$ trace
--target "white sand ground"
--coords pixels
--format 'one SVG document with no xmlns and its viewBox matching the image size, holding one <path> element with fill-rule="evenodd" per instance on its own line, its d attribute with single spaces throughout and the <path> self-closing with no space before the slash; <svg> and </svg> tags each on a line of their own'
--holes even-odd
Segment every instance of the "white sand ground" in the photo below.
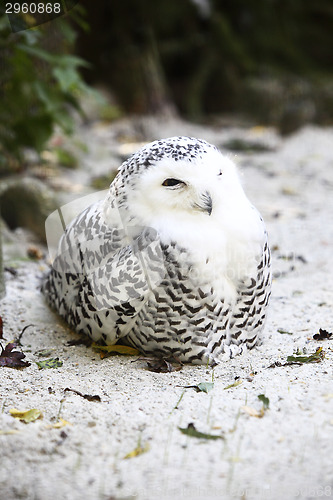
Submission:
<svg viewBox="0 0 333 500">
<path fill-rule="evenodd" d="M 333 498 L 333 340 L 318 342 L 312 338 L 319 328 L 333 331 L 333 129 L 306 128 L 282 141 L 272 131 L 257 128 L 251 130 L 204 128 L 179 122 L 162 123 L 152 120 L 145 124 L 145 132 L 150 139 L 181 134 L 202 137 L 220 146 L 231 137 L 241 137 L 277 146 L 274 152 L 236 155 L 247 194 L 264 216 L 269 231 L 275 276 L 268 320 L 262 345 L 244 356 L 222 363 L 213 369 L 202 366 L 185 366 L 179 373 L 154 373 L 146 370 L 144 361 L 132 361 L 137 358 L 117 356 L 102 359 L 90 347 L 65 345 L 68 340 L 76 338 L 45 305 L 38 289 L 39 277 L 46 266 L 42 262 L 20 263 L 17 277 L 7 273 L 7 295 L 0 303 L 7 341 L 12 340 L 25 325 L 32 324 L 22 337 L 22 348 L 32 365 L 22 370 L 0 367 L 0 498 L 4 500 L 24 499 L 35 500 L 187 499 L 292 499 Z M 117 137 L 127 134 L 128 124 L 85 128 L 79 134 L 92 146 L 83 161 L 83 171 L 71 175 L 83 182 L 93 164 L 103 171 L 116 166 Z M 276 360 L 282 363 L 298 348 L 312 354 L 321 345 L 326 357 L 319 363 L 269 368 Z M 16 420 L 8 413 L 12 409 L 41 409 L 44 418 L 28 424 Z M 50 349 L 50 357 L 59 357 L 64 365 L 57 369 L 39 370 L 35 362 L 41 359 L 36 353 L 42 349 Z M 186 427 L 192 422 L 199 431 L 219 435 L 224 439 L 206 440 L 183 435 L 177 427 Z M 269 398 L 269 407 L 261 418 L 249 415 L 244 406 L 261 410 L 260 393 Z M 25 252 L 26 242 L 6 245 L 7 264 L 11 264 L 15 253 Z M 208 394 L 181 387 L 213 380 L 215 386 Z M 102 402 L 89 401 L 72 392 L 63 392 L 68 387 L 84 394 L 99 395 Z M 140 444 L 148 451 L 134 458 L 123 458 Z M 53 427 L 60 417 L 71 423 L 61 428 Z M 225 389 L 236 380 L 243 381 L 237 387 Z M 280 334 L 279 328 L 292 334 Z"/>
</svg>

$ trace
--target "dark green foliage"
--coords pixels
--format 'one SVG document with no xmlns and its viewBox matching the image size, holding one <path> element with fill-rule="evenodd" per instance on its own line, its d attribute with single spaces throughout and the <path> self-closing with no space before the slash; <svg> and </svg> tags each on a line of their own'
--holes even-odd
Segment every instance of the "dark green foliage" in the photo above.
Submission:
<svg viewBox="0 0 333 500">
<path fill-rule="evenodd" d="M 73 128 L 73 123 L 70 113 L 71 109 L 79 110 L 78 98 L 81 93 L 88 90 L 77 69 L 88 64 L 80 58 L 67 53 L 73 48 L 76 33 L 69 23 L 68 18 L 59 18 L 46 25 L 16 33 L 11 32 L 7 18 L 4 14 L 0 19 L 0 137 L 0 174 L 13 171 L 21 166 L 23 148 L 28 147 L 40 152 L 49 138 L 56 124 L 66 133 L 70 133 Z"/>
</svg>

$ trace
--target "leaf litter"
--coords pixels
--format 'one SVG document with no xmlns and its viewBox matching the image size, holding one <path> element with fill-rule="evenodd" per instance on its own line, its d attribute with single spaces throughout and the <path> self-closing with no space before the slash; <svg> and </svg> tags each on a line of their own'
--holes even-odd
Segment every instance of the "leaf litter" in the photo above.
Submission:
<svg viewBox="0 0 333 500">
<path fill-rule="evenodd" d="M 10 414 L 15 418 L 26 423 L 29 423 L 35 421 L 35 420 L 43 418 L 43 415 L 41 411 L 37 409 L 33 409 L 21 411 L 14 408 L 9 410 Z"/>
<path fill-rule="evenodd" d="M 262 402 L 262 406 L 260 410 L 259 411 L 252 407 L 246 405 L 242 406 L 242 410 L 250 416 L 252 416 L 258 418 L 262 418 L 265 414 L 265 413 L 269 408 L 269 398 L 267 398 L 264 394 L 260 394 L 259 396 L 258 394 L 258 399 Z"/>
<path fill-rule="evenodd" d="M 23 361 L 25 355 L 23 352 L 15 350 L 18 344 L 14 342 L 7 344 L 4 349 L 0 343 L 1 352 L 0 355 L 0 366 L 14 368 L 18 369 L 27 367 L 31 365 L 31 363 L 27 361 Z"/>
<path fill-rule="evenodd" d="M 327 340 L 333 340 L 333 336 L 332 338 L 333 333 L 328 332 L 328 331 L 321 328 L 319 328 L 319 333 L 313 335 L 313 339 L 318 341 Z"/>
<path fill-rule="evenodd" d="M 63 427 L 68 425 L 72 425 L 71 423 L 62 418 L 59 418 L 59 419 L 56 423 L 52 424 L 46 426 L 46 429 L 59 429 L 63 428 Z"/>
<path fill-rule="evenodd" d="M 198 431 L 193 423 L 189 423 L 187 427 L 185 428 L 178 427 L 179 430 L 184 434 L 190 437 L 193 437 L 201 439 L 212 440 L 224 439 L 224 436 L 220 435 L 216 435 L 207 433 L 205 433 Z"/>
<path fill-rule="evenodd" d="M 282 334 L 293 335 L 293 333 L 282 328 L 278 328 L 278 333 Z"/>
<path fill-rule="evenodd" d="M 323 347 L 318 347 L 315 352 L 309 355 L 305 355 L 298 352 L 294 355 L 287 356 L 286 362 L 284 363 L 277 361 L 268 366 L 268 368 L 274 368 L 283 366 L 298 365 L 322 362 L 325 357 L 325 352 L 323 351 Z"/>
<path fill-rule="evenodd" d="M 178 371 L 182 369 L 183 365 L 181 362 L 176 359 L 172 360 L 168 360 L 163 358 L 162 359 L 158 359 L 154 358 L 154 359 L 147 360 L 147 369 L 150 371 L 158 373 L 166 373 L 176 371 Z"/>
<path fill-rule="evenodd" d="M 258 394 L 258 398 L 263 404 L 264 409 L 268 409 L 269 408 L 269 404 L 270 404 L 269 398 L 267 398 L 264 394 L 260 394 L 259 396 Z"/>
<path fill-rule="evenodd" d="M 315 363 L 320 362 L 324 359 L 325 355 L 325 354 L 322 347 L 318 347 L 315 352 L 309 355 L 298 355 L 300 354 L 292 355 L 287 357 L 287 363 L 293 364 Z"/>
<path fill-rule="evenodd" d="M 129 346 L 119 345 L 118 344 L 112 345 L 103 346 L 96 343 L 92 343 L 91 345 L 94 350 L 100 352 L 100 355 L 102 359 L 109 354 L 118 354 L 136 356 L 140 354 L 139 350 Z"/>
<path fill-rule="evenodd" d="M 234 382 L 235 383 L 230 384 L 223 388 L 223 390 L 228 390 L 228 389 L 236 387 L 242 384 L 244 382 L 240 379 L 239 379 Z"/>
<path fill-rule="evenodd" d="M 198 392 L 202 392 L 207 393 L 213 389 L 214 387 L 214 382 L 200 382 L 200 383 L 196 385 L 179 386 L 177 387 L 191 388 L 195 389 L 197 393 Z"/>
<path fill-rule="evenodd" d="M 29 325 L 22 330 L 19 336 L 17 341 L 8 343 L 4 349 L 1 343 L 0 344 L 1 351 L 0 356 L 0 366 L 14 368 L 18 369 L 27 367 L 31 365 L 31 363 L 27 361 L 23 361 L 26 356 L 23 352 L 14 349 L 20 345 L 20 340 L 24 332 Z M 4 339 L 3 334 L 3 321 L 0 315 L 0 339 Z"/>
<path fill-rule="evenodd" d="M 146 442 L 143 446 L 141 443 L 141 437 L 140 437 L 137 445 L 132 451 L 128 453 L 122 458 L 127 459 L 128 459 L 136 457 L 142 454 L 147 452 L 150 448 L 149 443 Z"/>
<path fill-rule="evenodd" d="M 58 356 L 57 358 L 51 358 L 44 360 L 36 362 L 37 365 L 39 369 L 51 369 L 60 368 L 63 364 L 63 362 L 59 360 Z"/>
</svg>

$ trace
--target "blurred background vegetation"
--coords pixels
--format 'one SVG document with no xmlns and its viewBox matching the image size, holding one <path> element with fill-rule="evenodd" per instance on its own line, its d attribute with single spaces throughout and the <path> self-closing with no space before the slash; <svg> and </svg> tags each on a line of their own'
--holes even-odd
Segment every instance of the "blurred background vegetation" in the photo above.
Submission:
<svg viewBox="0 0 333 500">
<path fill-rule="evenodd" d="M 124 113 L 154 113 L 166 115 L 180 114 L 189 119 L 206 121 L 223 113 L 239 113 L 253 118 L 257 123 L 277 125 L 284 134 L 307 122 L 331 123 L 333 114 L 333 55 L 332 44 L 333 4 L 331 0 L 197 0 L 145 0 L 99 1 L 98 8 L 88 0 L 82 0 L 68 14 L 36 28 L 12 34 L 6 15 L 0 12 L 0 172 L 13 171 L 22 167 L 22 150 L 28 147 L 40 153 L 57 125 L 69 134 L 73 128 L 72 110 L 80 111 L 80 103 L 96 84 L 108 90 Z"/>
<path fill-rule="evenodd" d="M 73 130 L 74 123 L 70 111 L 74 109 L 80 111 L 78 98 L 81 93 L 90 91 L 79 73 L 79 67 L 88 66 L 87 62 L 73 54 L 76 35 L 74 20 L 83 29 L 86 25 L 79 12 L 72 10 L 71 19 L 62 16 L 49 23 L 36 28 L 13 33 L 11 27 L 5 14 L 0 15 L 0 174 L 19 171 L 22 167 L 24 149 L 29 148 L 37 153 L 41 152 L 52 133 L 55 126 L 59 126 L 65 133 L 70 134 Z"/>
<path fill-rule="evenodd" d="M 282 99 L 288 99 L 285 105 L 294 108 L 302 105 L 302 100 L 318 101 L 317 87 L 330 102 L 330 110 L 324 105 L 317 109 L 306 110 L 310 119 L 322 121 L 330 120 L 332 111 L 332 92 L 333 48 L 332 44 L 333 4 L 331 0 L 205 0 L 183 0 L 178 2 L 167 0 L 123 0 L 119 2 L 101 1 L 98 9 L 94 9 L 88 0 L 82 0 L 81 4 L 86 7 L 91 28 L 91 34 L 81 34 L 78 43 L 78 52 L 94 65 L 94 72 L 84 74 L 90 83 L 103 82 L 111 87 L 127 111 L 144 112 L 163 112 L 166 105 L 174 104 L 179 112 L 190 118 L 198 119 L 205 115 L 226 112 L 245 112 L 267 122 L 274 122 L 282 118 L 277 108 L 283 106 Z M 258 109 L 259 95 L 271 93 L 264 98 L 274 102 L 262 102 Z M 266 105 L 271 105 L 274 109 L 268 110 Z"/>
</svg>

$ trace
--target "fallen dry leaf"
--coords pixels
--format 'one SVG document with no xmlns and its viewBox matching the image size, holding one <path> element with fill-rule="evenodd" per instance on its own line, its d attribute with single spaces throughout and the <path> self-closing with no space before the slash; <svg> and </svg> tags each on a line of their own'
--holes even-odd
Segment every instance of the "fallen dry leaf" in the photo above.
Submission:
<svg viewBox="0 0 333 500">
<path fill-rule="evenodd" d="M 254 408 L 245 405 L 241 407 L 242 410 L 250 416 L 251 416 L 258 418 L 263 418 L 265 411 L 263 407 L 260 411 L 258 411 Z"/>
<path fill-rule="evenodd" d="M 27 252 L 27 256 L 31 259 L 36 260 L 40 260 L 43 258 L 43 254 L 41 250 L 37 247 L 32 245 L 28 247 Z"/>
<path fill-rule="evenodd" d="M 147 362 L 147 369 L 150 371 L 158 373 L 166 373 L 181 370 L 183 366 L 182 363 L 176 361 L 176 362 L 171 361 L 163 358 L 164 359 L 155 359 L 148 361 Z"/>
<path fill-rule="evenodd" d="M 252 416 L 258 418 L 262 418 L 269 407 L 269 402 L 270 404 L 269 398 L 267 398 L 264 394 L 260 394 L 259 396 L 258 394 L 258 398 L 262 403 L 262 407 L 259 411 L 252 407 L 246 406 L 248 405 L 242 406 L 242 410 L 250 416 Z"/>
<path fill-rule="evenodd" d="M 72 425 L 71 423 L 61 418 L 59 418 L 59 419 L 56 423 L 52 424 L 46 426 L 46 429 L 52 429 L 50 428 L 58 429 L 62 428 L 67 425 Z"/>
<path fill-rule="evenodd" d="M 140 351 L 134 348 L 129 346 L 119 345 L 118 344 L 114 345 L 110 345 L 104 346 L 94 343 L 92 343 L 92 348 L 97 351 L 102 351 L 101 353 L 101 357 L 105 357 L 105 353 L 111 353 L 136 356 L 140 354 Z"/>
<path fill-rule="evenodd" d="M 332 333 L 330 333 L 326 330 L 319 328 L 319 333 L 313 335 L 313 339 L 318 340 L 316 341 L 329 340 L 333 340 Z"/>
<path fill-rule="evenodd" d="M 0 366 L 15 368 L 22 368 L 30 366 L 31 363 L 24 361 L 25 355 L 23 352 L 14 350 L 17 345 L 16 343 L 8 343 L 4 349 L 0 343 L 1 350 L 0 359 Z"/>
<path fill-rule="evenodd" d="M 33 409 L 21 411 L 14 408 L 9 410 L 10 413 L 13 417 L 25 422 L 25 423 L 29 423 L 34 421 L 40 418 L 43 418 L 43 415 L 41 411 L 37 409 Z"/>
<path fill-rule="evenodd" d="M 143 446 L 140 445 L 140 444 L 133 450 L 124 456 L 124 459 L 127 459 L 136 457 L 148 451 L 149 451 L 150 447 L 148 443 L 147 443 Z"/>
</svg>

